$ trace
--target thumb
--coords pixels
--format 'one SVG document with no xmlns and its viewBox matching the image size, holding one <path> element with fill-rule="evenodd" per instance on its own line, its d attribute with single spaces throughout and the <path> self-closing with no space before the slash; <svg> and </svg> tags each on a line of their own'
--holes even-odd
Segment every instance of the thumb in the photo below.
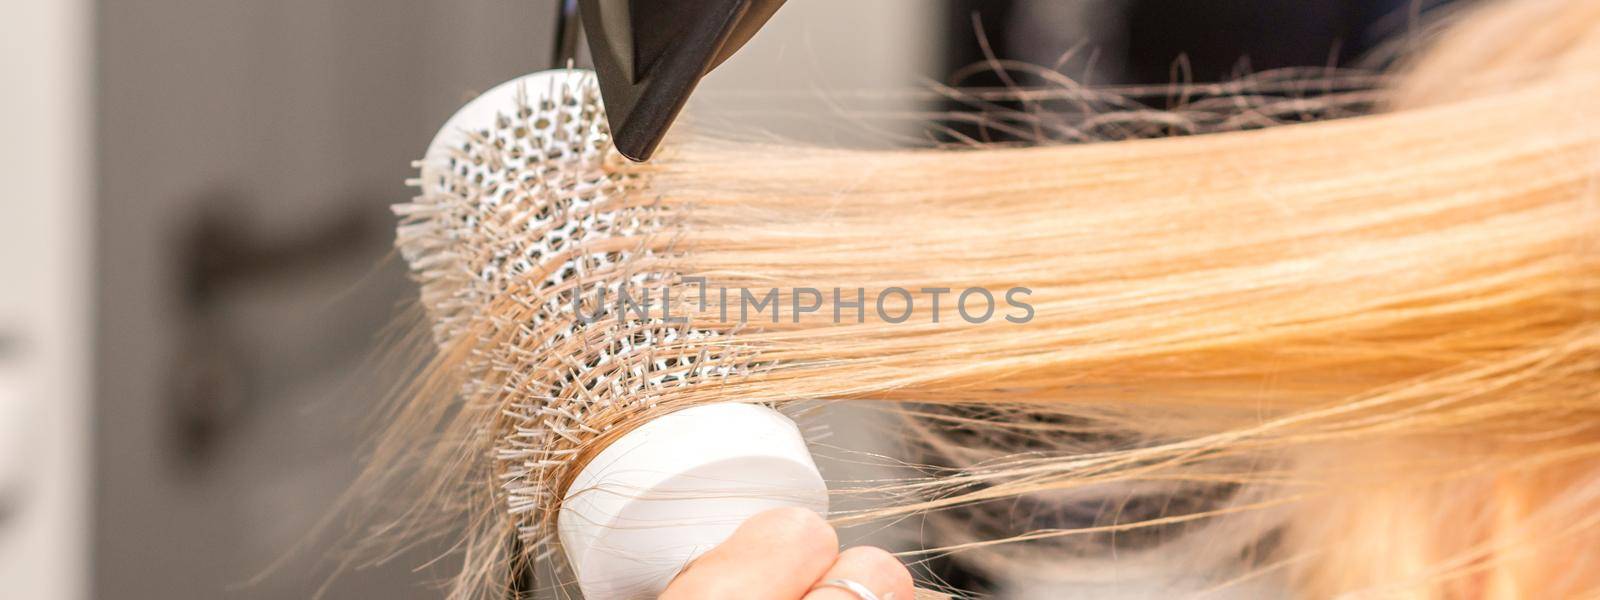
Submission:
<svg viewBox="0 0 1600 600">
<path fill-rule="evenodd" d="M 672 582 L 661 596 L 661 600 L 792 600 L 802 597 L 833 563 L 838 554 L 838 536 L 819 514 L 802 508 L 781 508 L 759 514 L 743 523 L 729 539 L 696 560 Z"/>
</svg>

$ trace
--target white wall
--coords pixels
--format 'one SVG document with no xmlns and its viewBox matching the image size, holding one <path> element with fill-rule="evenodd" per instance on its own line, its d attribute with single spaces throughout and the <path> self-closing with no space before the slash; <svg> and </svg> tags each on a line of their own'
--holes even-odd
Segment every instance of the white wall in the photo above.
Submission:
<svg viewBox="0 0 1600 600">
<path fill-rule="evenodd" d="M 6 33 L 0 36 L 0 77 L 6 93 L 0 94 L 0 117 L 6 121 L 7 141 L 0 145 L 0 175 L 4 233 L 0 233 L 0 323 L 0 338 L 12 338 L 14 348 L 0 355 L 0 525 L 0 588 L 7 597 L 47 599 L 87 597 L 87 575 L 89 414 L 87 409 L 91 376 L 86 342 L 90 324 L 91 190 L 96 171 L 91 159 L 91 13 L 88 0 L 7 3 Z"/>
</svg>

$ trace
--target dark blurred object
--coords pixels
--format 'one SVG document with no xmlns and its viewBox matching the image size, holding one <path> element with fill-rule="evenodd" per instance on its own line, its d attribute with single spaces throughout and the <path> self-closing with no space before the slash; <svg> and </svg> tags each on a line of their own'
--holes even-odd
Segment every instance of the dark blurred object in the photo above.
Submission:
<svg viewBox="0 0 1600 600">
<path fill-rule="evenodd" d="M 178 250 L 183 303 L 179 351 L 173 367 L 170 436 L 174 458 L 190 472 L 199 472 L 212 456 L 215 446 L 246 419 L 256 404 L 251 390 L 261 389 L 249 364 L 250 342 L 231 332 L 227 301 L 229 295 L 276 280 L 294 279 L 334 262 L 362 258 L 371 247 L 384 244 L 389 224 L 382 214 L 367 209 L 382 203 L 382 198 L 337 204 L 347 207 L 329 223 L 312 223 L 289 239 L 273 239 L 262 235 L 235 208 L 251 204 L 228 194 L 211 194 L 194 204 L 201 207 L 200 214 Z"/>
<path fill-rule="evenodd" d="M 986 60 L 984 42 L 1000 57 L 1058 69 L 1081 82 L 1100 85 L 1159 84 L 1172 82 L 1174 65 L 1185 64 L 1195 82 L 1225 81 L 1241 74 L 1290 67 L 1347 67 L 1382 43 L 1406 31 L 1423 12 L 1447 4 L 1450 0 L 1416 2 L 1402 0 L 1085 0 L 1077 2 L 1046 2 L 1035 0 L 950 0 L 944 27 L 948 71 Z M 996 77 L 972 85 L 999 85 Z"/>
<path fill-rule="evenodd" d="M 553 45 L 552 60 L 549 68 L 554 69 L 565 68 L 570 62 L 577 59 L 582 29 L 582 23 L 578 13 L 579 5 L 579 0 L 555 0 L 557 12 L 554 22 L 554 31 L 555 41 Z"/>
<path fill-rule="evenodd" d="M 1119 83 L 1163 83 L 1171 79 L 1173 62 L 1183 55 L 1195 81 L 1220 81 L 1253 72 L 1292 67 L 1348 67 L 1379 44 L 1400 32 L 1408 20 L 1387 18 L 1393 15 L 1403 16 L 1414 2 L 1407 0 L 1233 0 L 1222 2 L 1199 0 L 1138 0 L 1128 3 L 1122 32 L 1126 37 L 1127 59 Z"/>
<path fill-rule="evenodd" d="M 1086 0 L 1065 3 L 1029 0 L 949 0 L 944 26 L 946 83 L 961 88 L 1023 88 L 1060 85 L 1025 69 L 996 69 L 997 62 L 1009 61 L 1070 79 L 1079 85 L 1101 87 L 1147 86 L 1148 93 L 1124 92 L 1152 108 L 1163 109 L 1195 99 L 1188 90 L 1180 92 L 1171 84 L 1220 83 L 1264 73 L 1293 69 L 1333 70 L 1358 66 L 1381 45 L 1400 36 L 1428 11 L 1447 4 L 1449 0 L 1414 2 L 1403 0 Z M 1054 111 L 1055 106 L 996 100 L 985 105 L 951 99 L 941 108 L 957 112 Z M 956 134 L 987 142 L 1075 141 L 1055 139 L 1042 140 L 976 124 L 955 127 Z M 1298 120 L 1326 118 L 1332 115 L 1301 115 Z"/>
</svg>

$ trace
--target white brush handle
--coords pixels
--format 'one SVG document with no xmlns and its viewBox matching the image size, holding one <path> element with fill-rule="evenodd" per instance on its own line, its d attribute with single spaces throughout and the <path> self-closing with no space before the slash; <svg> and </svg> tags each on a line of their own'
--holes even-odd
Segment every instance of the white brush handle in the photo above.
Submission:
<svg viewBox="0 0 1600 600">
<path fill-rule="evenodd" d="M 757 404 L 722 403 L 679 410 L 646 423 L 605 448 L 580 472 L 566 493 L 558 519 L 559 538 L 586 600 L 655 598 L 688 562 L 727 539 L 742 521 L 763 511 L 781 507 L 802 507 L 827 515 L 828 491 L 795 424 L 779 412 Z"/>
</svg>

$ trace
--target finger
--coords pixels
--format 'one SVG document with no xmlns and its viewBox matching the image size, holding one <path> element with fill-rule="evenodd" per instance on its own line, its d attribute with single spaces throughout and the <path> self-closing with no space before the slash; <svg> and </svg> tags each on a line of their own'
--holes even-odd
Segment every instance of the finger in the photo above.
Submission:
<svg viewBox="0 0 1600 600">
<path fill-rule="evenodd" d="M 867 587 L 881 600 L 912 600 L 914 596 L 913 580 L 909 571 L 899 560 L 885 550 L 873 547 L 853 547 L 841 553 L 832 567 L 819 579 L 819 583 L 831 579 L 841 579 L 853 581 Z M 804 596 L 803 600 L 861 600 L 855 593 L 835 587 L 819 587 Z"/>
<path fill-rule="evenodd" d="M 742 524 L 728 540 L 696 560 L 670 584 L 660 598 L 664 600 L 793 600 L 802 596 L 833 563 L 838 554 L 837 536 L 831 527 L 815 512 L 799 508 L 783 508 L 761 513 Z"/>
</svg>

